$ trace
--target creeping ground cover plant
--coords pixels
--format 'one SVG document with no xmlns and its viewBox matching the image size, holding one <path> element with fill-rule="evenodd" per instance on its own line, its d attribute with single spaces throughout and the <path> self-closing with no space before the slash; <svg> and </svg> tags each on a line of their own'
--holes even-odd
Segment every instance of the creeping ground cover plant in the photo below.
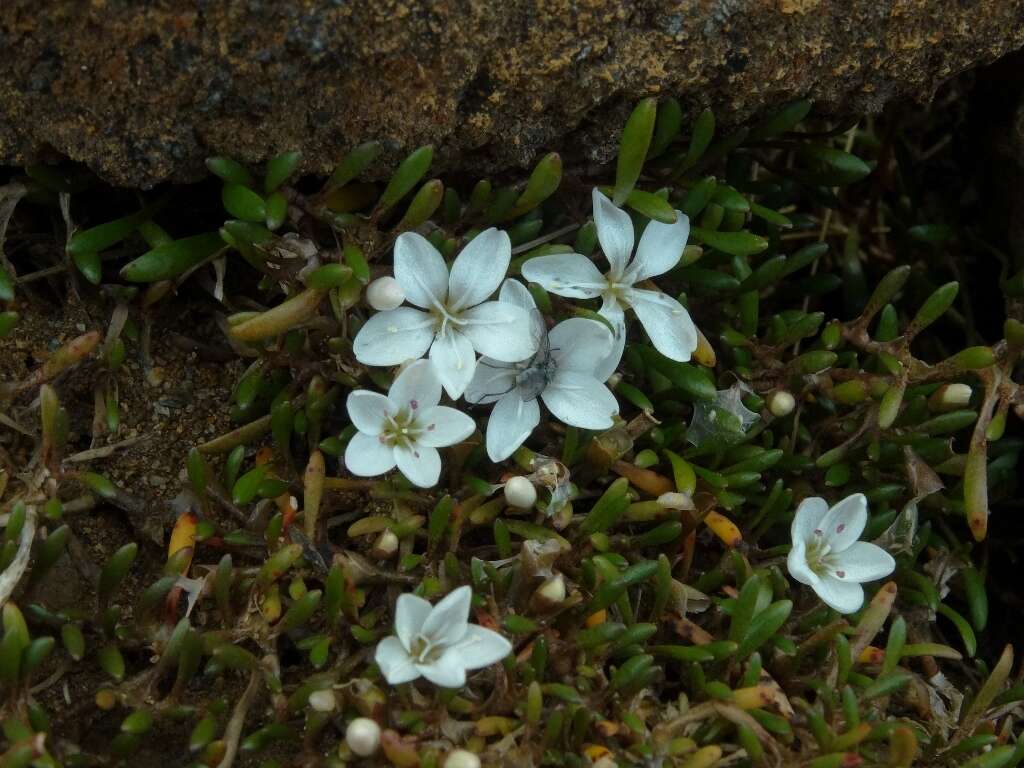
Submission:
<svg viewBox="0 0 1024 768">
<path fill-rule="evenodd" d="M 326 179 L 309 173 L 299 152 L 282 152 L 258 168 L 212 156 L 206 181 L 126 196 L 70 163 L 3 170 L 0 204 L 0 766 L 102 765 L 657 768 L 732 766 L 1005 768 L 1024 762 L 1024 692 L 1015 644 L 1018 591 L 1024 270 L 960 127 L 967 99 L 938 99 L 948 112 L 895 106 L 880 117 L 838 123 L 795 101 L 750 124 L 728 126 L 668 96 L 640 101 L 622 127 L 616 156 L 545 154 L 527 174 L 432 176 L 433 147 L 396 157 L 383 142 L 355 145 Z"/>
</svg>

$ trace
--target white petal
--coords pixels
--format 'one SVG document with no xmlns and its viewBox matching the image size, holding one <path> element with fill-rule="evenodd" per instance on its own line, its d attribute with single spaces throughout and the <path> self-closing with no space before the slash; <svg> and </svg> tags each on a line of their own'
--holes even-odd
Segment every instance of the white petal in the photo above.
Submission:
<svg viewBox="0 0 1024 768">
<path fill-rule="evenodd" d="M 551 331 L 548 338 L 552 354 L 557 364 L 558 370 L 573 370 L 592 374 L 597 365 L 612 353 L 613 345 L 613 337 L 611 331 L 599 321 L 582 318 L 571 318 L 557 324 Z"/>
<path fill-rule="evenodd" d="M 865 582 L 886 577 L 895 570 L 895 559 L 881 547 L 868 542 L 857 541 L 829 559 L 830 575 L 842 581 Z"/>
<path fill-rule="evenodd" d="M 445 390 L 452 399 L 458 399 L 463 393 L 473 377 L 476 365 L 476 357 L 472 342 L 462 333 L 448 329 L 443 335 L 439 334 L 430 348 L 429 356 L 434 365 L 435 372 Z"/>
<path fill-rule="evenodd" d="M 636 254 L 626 273 L 626 282 L 634 284 L 648 278 L 660 275 L 672 269 L 679 262 L 688 238 L 690 227 L 688 216 L 677 210 L 677 221 L 673 224 L 651 221 L 644 230 L 637 248 Z"/>
<path fill-rule="evenodd" d="M 432 610 L 432 606 L 430 602 L 412 593 L 403 593 L 398 598 L 396 603 L 394 624 L 395 632 L 406 651 L 410 651 L 413 642 L 420 633 L 422 626 Z"/>
<path fill-rule="evenodd" d="M 828 512 L 828 503 L 821 497 L 807 497 L 798 506 L 791 525 L 791 538 L 794 544 L 810 540 L 816 530 L 820 530 L 820 523 Z"/>
<path fill-rule="evenodd" d="M 537 309 L 536 304 L 530 291 L 518 281 L 513 279 L 506 279 L 502 285 L 499 295 L 499 301 L 512 304 L 520 307 L 528 312 L 531 312 Z"/>
<path fill-rule="evenodd" d="M 353 350 L 358 361 L 365 365 L 378 366 L 391 366 L 422 357 L 429 347 L 434 337 L 435 320 L 430 316 L 409 306 L 374 314 L 362 327 L 353 341 Z"/>
<path fill-rule="evenodd" d="M 445 653 L 457 653 L 461 665 L 468 670 L 480 669 L 491 665 L 504 659 L 512 650 L 513 646 L 507 639 L 498 633 L 483 627 L 470 623 L 463 638 Z"/>
<path fill-rule="evenodd" d="M 378 393 L 367 390 L 357 390 L 350 393 L 346 402 L 347 409 L 351 423 L 361 432 L 369 435 L 376 436 L 381 434 L 387 416 L 396 412 L 388 398 Z"/>
<path fill-rule="evenodd" d="M 474 405 L 493 404 L 514 389 L 516 381 L 516 370 L 512 365 L 496 361 L 488 357 L 482 357 L 478 360 L 473 379 L 466 390 L 464 396 L 467 402 Z"/>
<path fill-rule="evenodd" d="M 603 251 L 611 266 L 610 274 L 620 277 L 624 274 L 634 243 L 634 231 L 632 221 L 629 214 L 617 207 L 595 187 L 592 194 L 593 202 L 593 212 L 598 238 Z"/>
<path fill-rule="evenodd" d="M 441 384 L 431 360 L 418 360 L 403 370 L 393 382 L 389 390 L 388 398 L 395 409 L 408 409 L 415 412 L 436 406 L 441 397 Z"/>
<path fill-rule="evenodd" d="M 553 415 L 564 423 L 587 429 L 606 429 L 614 424 L 612 416 L 618 413 L 618 403 L 610 390 L 590 374 L 559 370 L 541 396 L 546 406 Z"/>
<path fill-rule="evenodd" d="M 426 309 L 445 303 L 447 297 L 449 280 L 448 269 L 443 257 L 426 238 L 416 232 L 405 232 L 396 239 L 394 250 L 394 276 L 404 291 L 409 302 Z"/>
<path fill-rule="evenodd" d="M 463 312 L 460 318 L 466 323 L 458 328 L 471 342 L 474 348 L 483 355 L 504 362 L 513 362 L 523 360 L 535 353 L 537 349 L 537 342 L 532 335 L 530 315 L 521 308 L 511 304 L 495 301 L 484 303 Z"/>
<path fill-rule="evenodd" d="M 529 436 L 540 421 L 540 409 L 535 399 L 524 403 L 517 392 L 513 390 L 498 400 L 488 420 L 486 436 L 486 444 L 488 455 L 493 462 L 499 462 L 508 458 Z"/>
<path fill-rule="evenodd" d="M 395 467 L 395 458 L 393 449 L 380 441 L 379 437 L 357 432 L 347 444 L 345 454 L 345 465 L 349 472 L 358 476 L 367 477 L 382 475 Z"/>
<path fill-rule="evenodd" d="M 466 678 L 465 669 L 462 665 L 458 655 L 446 652 L 434 663 L 417 665 L 418 671 L 431 682 L 439 686 L 447 688 L 459 688 L 465 685 Z"/>
<path fill-rule="evenodd" d="M 613 344 L 610 353 L 595 366 L 594 373 L 595 378 L 600 381 L 606 381 L 617 369 L 623 354 L 627 335 L 623 310 L 616 300 L 604 301 L 599 313 L 609 321 L 613 327 Z"/>
<path fill-rule="evenodd" d="M 398 637 L 394 636 L 388 636 L 380 641 L 376 647 L 374 659 L 388 683 L 392 685 L 396 685 L 412 681 L 419 677 L 420 673 L 410 658 Z"/>
<path fill-rule="evenodd" d="M 659 291 L 631 289 L 626 292 L 626 297 L 644 328 L 654 347 L 665 356 L 677 361 L 684 362 L 689 361 L 698 343 L 697 330 L 687 310 L 675 299 Z"/>
<path fill-rule="evenodd" d="M 858 540 L 863 531 L 867 521 L 867 500 L 863 494 L 859 493 L 847 497 L 835 504 L 821 522 L 819 526 L 831 547 L 832 552 L 841 552 Z"/>
<path fill-rule="evenodd" d="M 845 582 L 829 577 L 824 577 L 813 588 L 822 601 L 838 612 L 845 614 L 856 612 L 863 605 L 864 597 L 863 588 L 857 583 Z"/>
<path fill-rule="evenodd" d="M 466 632 L 472 597 L 472 589 L 467 584 L 454 590 L 435 605 L 424 623 L 421 632 L 435 644 L 452 645 L 462 639 Z"/>
<path fill-rule="evenodd" d="M 472 418 L 456 409 L 444 406 L 435 406 L 421 412 L 417 417 L 416 426 L 421 430 L 416 439 L 420 445 L 430 447 L 442 447 L 454 445 L 464 440 L 475 431 L 476 425 Z"/>
<path fill-rule="evenodd" d="M 464 247 L 453 263 L 449 279 L 448 300 L 449 307 L 452 312 L 457 312 L 465 308 L 475 306 L 489 298 L 497 289 L 507 272 L 511 257 L 511 243 L 507 233 L 492 227 L 480 233 Z"/>
<path fill-rule="evenodd" d="M 435 448 L 417 445 L 410 447 L 396 446 L 393 450 L 395 459 L 399 469 L 406 478 L 415 485 L 424 488 L 429 488 L 436 485 L 440 476 L 441 466 L 440 455 Z"/>
<path fill-rule="evenodd" d="M 791 576 L 798 581 L 804 584 L 814 586 L 820 579 L 809 567 L 806 558 L 806 551 L 805 542 L 803 538 L 797 539 L 795 538 L 787 559 L 787 568 Z"/>
<path fill-rule="evenodd" d="M 607 282 L 595 264 L 582 254 L 571 254 L 556 254 L 531 258 L 522 265 L 522 274 L 527 280 L 538 284 L 551 293 L 570 298 L 596 298 L 607 288 Z"/>
</svg>

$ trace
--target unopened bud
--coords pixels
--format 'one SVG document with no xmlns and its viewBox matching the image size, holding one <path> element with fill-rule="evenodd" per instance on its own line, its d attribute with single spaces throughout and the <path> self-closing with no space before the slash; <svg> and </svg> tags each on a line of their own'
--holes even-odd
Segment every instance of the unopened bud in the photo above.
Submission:
<svg viewBox="0 0 1024 768">
<path fill-rule="evenodd" d="M 784 417 L 790 414 L 794 410 L 796 403 L 794 396 L 789 392 L 785 390 L 776 390 L 768 397 L 768 408 L 772 415 L 778 418 Z"/>
<path fill-rule="evenodd" d="M 381 560 L 387 559 L 391 557 L 397 552 L 399 545 L 399 540 L 396 534 L 389 529 L 382 532 L 375 543 L 370 554 L 375 558 Z"/>
<path fill-rule="evenodd" d="M 311 707 L 316 711 L 325 713 L 333 711 L 336 706 L 336 698 L 334 694 L 331 690 L 319 690 L 310 694 L 308 701 Z"/>
<path fill-rule="evenodd" d="M 480 768 L 481 764 L 480 758 L 475 754 L 466 750 L 458 749 L 450 753 L 444 763 L 444 768 Z"/>
<path fill-rule="evenodd" d="M 504 492 L 506 502 L 511 506 L 516 508 L 527 509 L 532 508 L 537 499 L 537 492 L 531 481 L 522 476 L 516 476 L 509 479 L 505 485 Z"/>
<path fill-rule="evenodd" d="M 532 607 L 539 612 L 549 611 L 561 605 L 566 597 L 566 587 L 564 577 L 560 573 L 546 580 L 538 587 L 533 596 Z"/>
<path fill-rule="evenodd" d="M 402 305 L 406 298 L 404 290 L 395 278 L 390 276 L 384 276 L 373 281 L 366 287 L 366 301 L 373 309 L 381 311 L 393 310 Z"/>
<path fill-rule="evenodd" d="M 969 402 L 972 395 L 972 389 L 969 385 L 961 383 L 954 383 L 941 386 L 929 397 L 928 404 L 932 411 L 946 411 L 955 410 L 966 406 Z"/>
<path fill-rule="evenodd" d="M 367 757 L 373 755 L 380 746 L 381 729 L 375 721 L 365 717 L 360 717 L 351 721 L 346 729 L 345 740 L 352 752 L 361 757 Z"/>
<path fill-rule="evenodd" d="M 696 509 L 690 494 L 678 492 L 667 492 L 658 497 L 657 502 L 661 507 L 669 509 L 690 510 Z"/>
</svg>

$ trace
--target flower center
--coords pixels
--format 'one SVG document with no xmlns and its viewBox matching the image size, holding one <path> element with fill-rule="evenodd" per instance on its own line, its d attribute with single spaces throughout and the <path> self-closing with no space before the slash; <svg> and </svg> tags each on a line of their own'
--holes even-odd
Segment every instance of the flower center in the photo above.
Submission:
<svg viewBox="0 0 1024 768">
<path fill-rule="evenodd" d="M 806 545 L 806 559 L 808 566 L 814 573 L 820 577 L 827 575 L 832 570 L 829 556 L 832 550 L 832 546 L 824 538 L 819 531 L 816 531 L 814 536 L 807 540 Z"/>
<path fill-rule="evenodd" d="M 423 664 L 430 664 L 436 662 L 443 653 L 444 647 L 434 645 L 429 638 L 423 635 L 418 635 L 413 641 L 411 645 L 410 654 L 416 663 Z"/>
<path fill-rule="evenodd" d="M 624 282 L 620 282 L 621 276 L 610 272 L 605 276 L 606 286 L 604 293 L 606 297 L 613 298 L 623 303 L 625 291 L 633 286 Z"/>
<path fill-rule="evenodd" d="M 452 311 L 448 306 L 441 302 L 435 302 L 433 307 L 430 311 L 435 323 L 435 332 L 440 335 L 446 334 L 449 328 L 449 325 L 457 327 L 464 325 L 468 322 L 460 317 L 462 311 Z"/>
<path fill-rule="evenodd" d="M 408 448 L 415 442 L 422 430 L 417 421 L 415 415 L 408 410 L 403 409 L 394 415 L 387 415 L 381 435 L 381 440 L 391 447 L 398 446 Z"/>
</svg>

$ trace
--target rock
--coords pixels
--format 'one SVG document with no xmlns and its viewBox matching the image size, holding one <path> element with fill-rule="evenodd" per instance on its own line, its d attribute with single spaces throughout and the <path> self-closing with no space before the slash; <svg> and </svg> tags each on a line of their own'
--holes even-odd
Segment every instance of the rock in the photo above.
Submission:
<svg viewBox="0 0 1024 768">
<path fill-rule="evenodd" d="M 62 1 L 4 0 L 0 11 L 0 163 L 25 163 L 45 157 L 50 149 L 84 162 L 115 184 L 146 188 L 166 179 L 189 180 L 203 173 L 203 158 L 221 152 L 252 163 L 279 151 L 302 148 L 307 170 L 325 173 L 354 144 L 372 137 L 387 140 L 393 159 L 421 144 L 434 143 L 439 151 L 437 166 L 485 172 L 532 164 L 542 150 L 562 149 L 575 157 L 584 146 L 592 159 L 606 159 L 629 106 L 645 94 L 675 94 L 690 116 L 711 105 L 721 122 L 734 123 L 795 97 L 810 97 L 831 112 L 874 112 L 895 96 L 928 99 L 939 82 L 958 72 L 1024 45 L 1024 11 L 1019 0 L 844 0 L 385 0 L 358 2 L 303 0 Z"/>
</svg>

